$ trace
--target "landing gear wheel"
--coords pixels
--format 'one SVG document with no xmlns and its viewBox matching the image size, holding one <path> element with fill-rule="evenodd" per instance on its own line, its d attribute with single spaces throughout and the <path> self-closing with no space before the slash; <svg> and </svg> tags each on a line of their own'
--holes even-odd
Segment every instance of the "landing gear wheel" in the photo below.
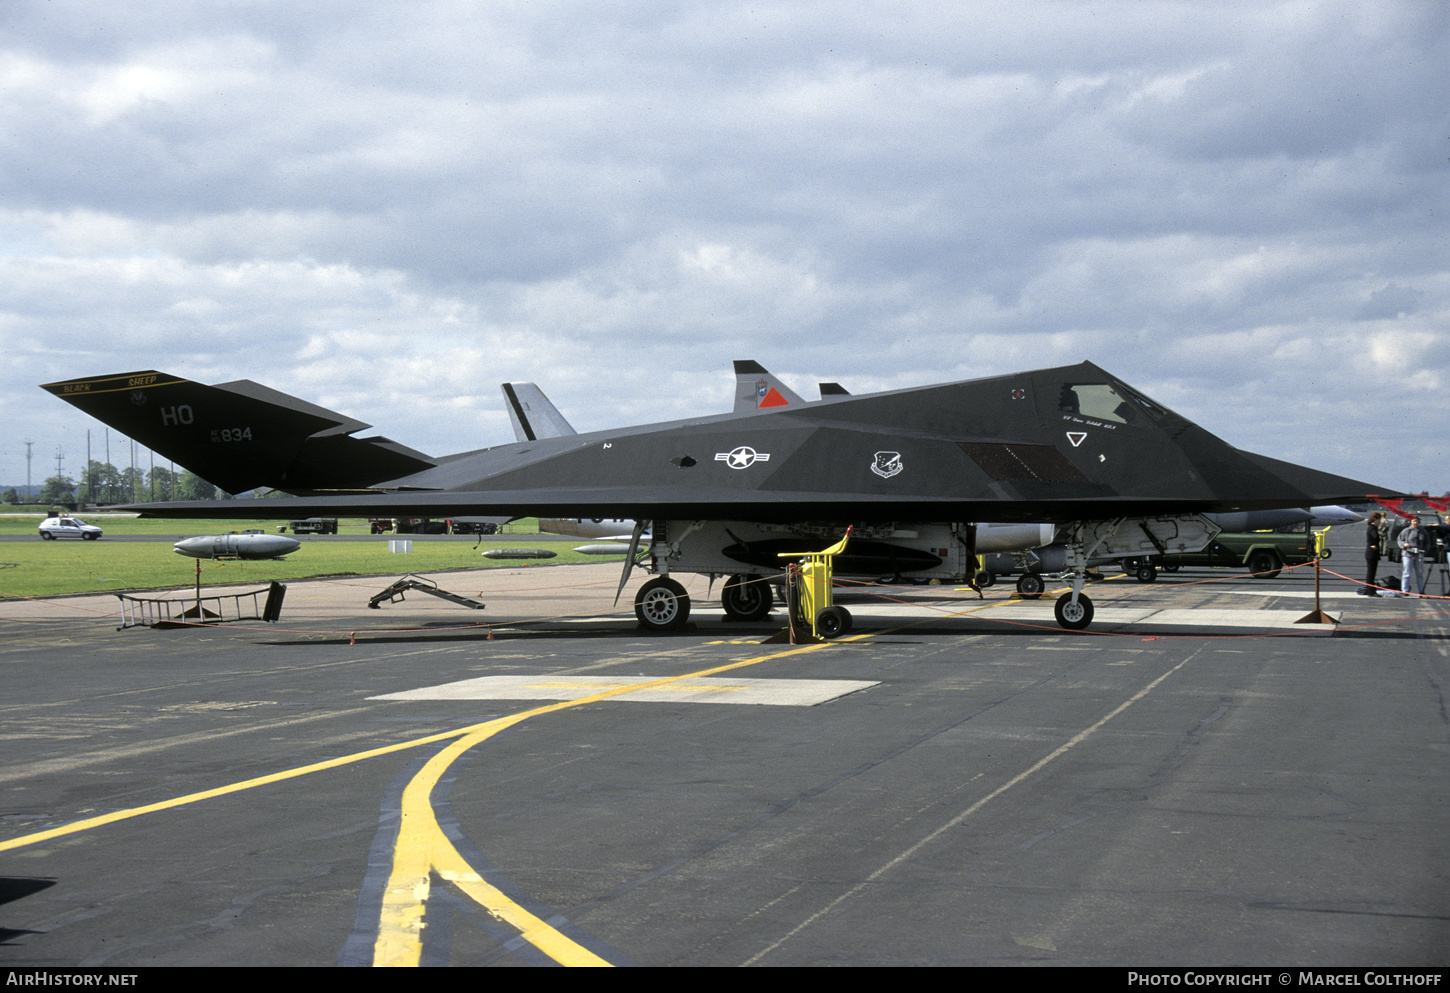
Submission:
<svg viewBox="0 0 1450 993">
<path fill-rule="evenodd" d="M 1137 566 L 1135 573 L 1135 577 L 1139 583 L 1151 583 L 1155 581 L 1157 577 L 1157 569 L 1152 563 L 1142 563 Z"/>
<path fill-rule="evenodd" d="M 653 632 L 668 632 L 676 630 L 684 624 L 690 613 L 690 599 L 684 587 L 668 577 L 658 577 L 645 583 L 636 594 L 634 608 L 639 623 L 647 630 Z"/>
<path fill-rule="evenodd" d="M 819 636 L 828 640 L 845 635 L 852 629 L 852 616 L 844 607 L 832 606 L 823 609 L 816 615 L 815 622 L 816 631 Z"/>
<path fill-rule="evenodd" d="M 1044 589 L 1044 583 L 1040 575 L 1033 573 L 1025 573 L 1018 578 L 1016 585 L 1017 592 L 1025 599 L 1036 599 L 1040 597 Z"/>
<path fill-rule="evenodd" d="M 978 588 L 983 589 L 994 585 L 997 576 L 989 570 L 984 570 L 977 571 L 974 577 L 974 583 Z"/>
<path fill-rule="evenodd" d="M 1061 627 L 1071 630 L 1085 629 L 1092 621 L 1094 610 L 1091 600 L 1085 595 L 1079 594 L 1076 603 L 1073 602 L 1072 593 L 1065 593 L 1057 600 L 1055 606 L 1055 617 Z"/>
<path fill-rule="evenodd" d="M 732 575 L 726 582 L 721 592 L 721 602 L 726 615 L 731 619 L 741 621 L 758 621 L 767 616 L 772 608 L 772 592 L 768 583 L 763 579 L 751 576 Z"/>
<path fill-rule="evenodd" d="M 1249 562 L 1248 567 L 1254 578 L 1265 579 L 1274 579 L 1280 574 L 1281 568 L 1276 557 L 1270 552 L 1258 552 L 1253 555 Z"/>
</svg>

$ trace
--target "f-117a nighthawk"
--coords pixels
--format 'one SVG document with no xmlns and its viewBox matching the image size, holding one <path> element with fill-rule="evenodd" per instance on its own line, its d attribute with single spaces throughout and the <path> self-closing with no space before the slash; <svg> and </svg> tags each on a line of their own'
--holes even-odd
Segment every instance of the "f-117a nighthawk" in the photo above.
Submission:
<svg viewBox="0 0 1450 993">
<path fill-rule="evenodd" d="M 137 505 L 127 508 L 155 517 L 357 516 L 430 517 L 493 515 L 635 519 L 635 543 L 649 521 L 648 570 L 656 575 L 636 595 L 636 614 L 648 629 L 673 630 L 689 615 L 689 597 L 670 571 L 766 576 L 778 568 L 778 553 L 817 551 L 854 527 L 844 568 L 860 573 L 948 567 L 969 578 L 975 559 L 974 521 L 1055 523 L 1066 542 L 1073 588 L 1056 602 L 1055 617 L 1067 629 L 1088 626 L 1093 604 L 1082 592 L 1089 557 L 1130 550 L 1149 555 L 1204 548 L 1218 530 L 1202 514 L 1362 501 L 1384 488 L 1236 449 L 1086 361 L 1079 365 L 612 430 L 534 439 L 446 456 L 430 456 L 381 437 L 354 437 L 366 424 L 249 381 L 207 386 L 154 370 L 59 382 L 43 388 L 230 493 L 271 486 L 293 497 L 240 503 L 182 502 Z M 942 543 L 919 562 L 904 562 L 892 535 L 926 525 L 942 526 Z"/>
</svg>

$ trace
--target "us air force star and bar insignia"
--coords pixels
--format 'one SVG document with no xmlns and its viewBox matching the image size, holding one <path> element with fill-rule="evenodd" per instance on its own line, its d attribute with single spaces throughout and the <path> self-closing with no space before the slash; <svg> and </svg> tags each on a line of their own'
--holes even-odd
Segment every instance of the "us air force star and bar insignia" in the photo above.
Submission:
<svg viewBox="0 0 1450 993">
<path fill-rule="evenodd" d="M 770 453 L 760 453 L 748 446 L 740 446 L 727 453 L 716 453 L 714 457 L 715 461 L 725 461 L 730 469 L 744 469 L 757 462 L 769 461 Z"/>
<path fill-rule="evenodd" d="M 882 478 L 890 478 L 902 471 L 903 467 L 900 453 L 893 451 L 875 452 L 874 461 L 871 467 L 871 471 Z"/>
</svg>

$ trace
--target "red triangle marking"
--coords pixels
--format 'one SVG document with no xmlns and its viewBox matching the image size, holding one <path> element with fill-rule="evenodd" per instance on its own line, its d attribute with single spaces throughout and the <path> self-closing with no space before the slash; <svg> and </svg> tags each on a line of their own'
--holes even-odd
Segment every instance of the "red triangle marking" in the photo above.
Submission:
<svg viewBox="0 0 1450 993">
<path fill-rule="evenodd" d="M 789 401 L 785 398 L 772 386 L 758 405 L 758 409 L 782 406 L 789 406 Z"/>
</svg>

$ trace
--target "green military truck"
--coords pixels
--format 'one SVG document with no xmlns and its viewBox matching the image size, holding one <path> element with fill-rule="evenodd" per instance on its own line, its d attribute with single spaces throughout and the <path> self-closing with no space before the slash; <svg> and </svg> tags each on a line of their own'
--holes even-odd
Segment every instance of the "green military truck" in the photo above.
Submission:
<svg viewBox="0 0 1450 993">
<path fill-rule="evenodd" d="M 338 522 L 336 518 L 310 518 L 289 521 L 289 525 L 295 534 L 338 534 Z"/>
<path fill-rule="evenodd" d="M 1244 567 L 1257 578 L 1271 579 L 1277 577 L 1283 567 L 1311 562 L 1315 559 L 1315 539 L 1319 536 L 1300 531 L 1292 533 L 1270 532 L 1220 533 L 1207 548 L 1195 553 L 1177 553 L 1154 557 L 1150 562 L 1168 571 L 1174 571 L 1181 566 L 1200 566 L 1233 568 Z M 1323 548 L 1319 556 L 1326 559 L 1331 555 L 1329 549 Z"/>
</svg>

